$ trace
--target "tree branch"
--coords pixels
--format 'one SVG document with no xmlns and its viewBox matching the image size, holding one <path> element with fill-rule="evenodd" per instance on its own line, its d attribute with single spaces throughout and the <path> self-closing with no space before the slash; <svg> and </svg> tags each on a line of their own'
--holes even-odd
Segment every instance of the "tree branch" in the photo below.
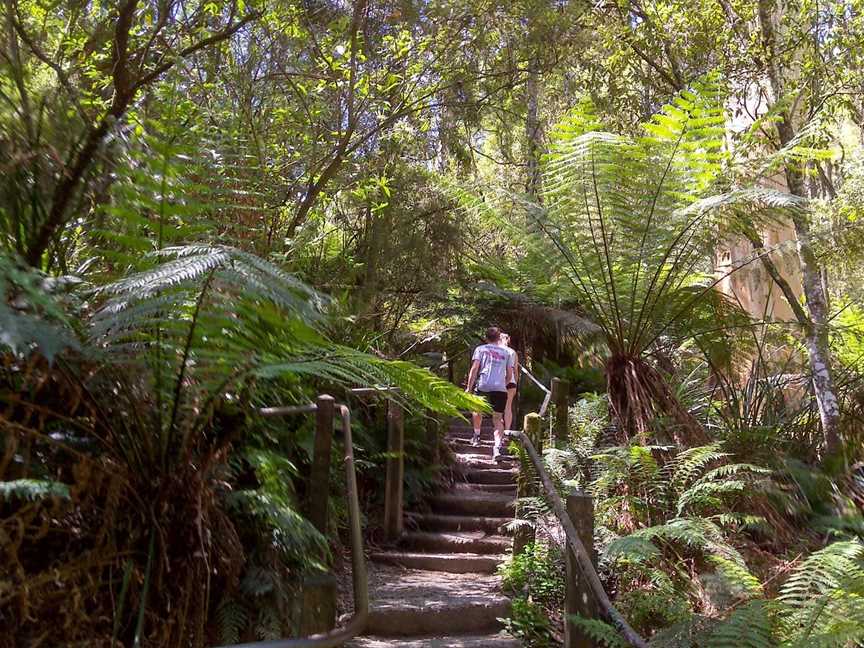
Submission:
<svg viewBox="0 0 864 648">
<path fill-rule="evenodd" d="M 264 14 L 260 11 L 256 11 L 246 16 L 238 22 L 233 24 L 218 32 L 200 41 L 181 50 L 176 58 L 171 61 L 162 64 L 139 79 L 135 85 L 135 89 L 139 89 L 151 83 L 158 77 L 172 68 L 180 59 L 185 58 L 206 47 L 224 41 L 232 36 L 243 27 L 251 22 L 255 21 Z"/>
</svg>

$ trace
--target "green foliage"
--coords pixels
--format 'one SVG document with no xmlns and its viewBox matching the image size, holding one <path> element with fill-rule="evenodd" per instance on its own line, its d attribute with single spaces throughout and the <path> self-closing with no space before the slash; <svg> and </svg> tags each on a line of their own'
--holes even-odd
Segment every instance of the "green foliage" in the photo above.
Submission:
<svg viewBox="0 0 864 648">
<path fill-rule="evenodd" d="M 792 573 L 781 589 L 777 600 L 781 606 L 779 625 L 781 636 L 788 637 L 788 646 L 805 646 L 854 645 L 864 640 L 864 553 L 864 546 L 859 542 L 837 542 L 807 557 Z"/>
<path fill-rule="evenodd" d="M 502 576 L 502 582 L 505 589 L 528 596 L 533 601 L 548 609 L 554 609 L 563 602 L 565 584 L 562 576 L 563 558 L 559 550 L 539 543 L 531 543 L 518 554 L 510 557 L 499 567 L 498 573 Z"/>
<path fill-rule="evenodd" d="M 216 612 L 216 627 L 220 643 L 231 644 L 240 642 L 241 633 L 246 627 L 248 623 L 248 618 L 246 609 L 234 599 L 226 598 L 220 605 Z"/>
<path fill-rule="evenodd" d="M 505 631 L 510 635 L 520 640 L 526 648 L 551 648 L 556 645 L 549 618 L 541 607 L 537 605 L 527 598 L 520 596 L 512 600 L 511 614 L 508 618 L 499 619 L 503 625 Z"/>
<path fill-rule="evenodd" d="M 814 553 L 798 564 L 782 586 L 776 599 L 766 601 L 755 588 L 751 593 L 755 598 L 733 608 L 723 620 L 693 624 L 686 622 L 668 629 L 657 635 L 650 645 L 665 648 L 682 645 L 696 645 L 708 648 L 730 648 L 742 646 L 749 648 L 803 648 L 807 646 L 857 646 L 864 637 L 864 608 L 860 602 L 864 584 L 864 551 L 860 542 L 838 542 Z"/>
<path fill-rule="evenodd" d="M 732 612 L 730 616 L 708 633 L 706 644 L 709 648 L 730 648 L 734 647 L 751 648 L 773 648 L 778 645 L 775 633 L 768 613 L 771 608 L 770 604 L 763 600 L 754 600 L 746 603 Z"/>
<path fill-rule="evenodd" d="M 70 499 L 69 486 L 60 482 L 44 480 L 28 479 L 18 479 L 10 481 L 0 481 L 0 500 L 19 500 L 38 501 L 51 498 Z"/>
<path fill-rule="evenodd" d="M 623 639 L 617 629 L 602 620 L 584 617 L 576 615 L 569 616 L 569 621 L 582 630 L 585 634 L 596 642 L 599 647 L 606 648 L 627 648 L 630 644 Z"/>
<path fill-rule="evenodd" d="M 78 342 L 72 329 L 72 322 L 63 307 L 63 303 L 55 293 L 70 285 L 81 283 L 74 277 L 49 278 L 25 266 L 20 259 L 0 252 L 0 345 L 7 348 L 17 355 L 27 355 L 37 349 L 50 363 L 63 349 L 78 348 Z"/>
</svg>

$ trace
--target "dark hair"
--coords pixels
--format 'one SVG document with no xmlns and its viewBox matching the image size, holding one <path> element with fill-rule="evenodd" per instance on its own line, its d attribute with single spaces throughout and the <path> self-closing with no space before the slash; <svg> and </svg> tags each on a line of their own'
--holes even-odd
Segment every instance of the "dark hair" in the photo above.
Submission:
<svg viewBox="0 0 864 648">
<path fill-rule="evenodd" d="M 500 337 L 501 332 L 498 326 L 491 326 L 486 330 L 485 341 L 493 343 L 498 341 Z"/>
</svg>

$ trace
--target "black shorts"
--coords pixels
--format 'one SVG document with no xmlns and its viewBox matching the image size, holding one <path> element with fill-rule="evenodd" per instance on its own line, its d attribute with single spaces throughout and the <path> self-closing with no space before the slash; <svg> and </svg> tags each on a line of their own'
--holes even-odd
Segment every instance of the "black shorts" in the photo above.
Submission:
<svg viewBox="0 0 864 648">
<path fill-rule="evenodd" d="M 506 408 L 507 396 L 507 392 L 499 391 L 486 392 L 477 390 L 475 395 L 485 398 L 492 408 L 494 412 L 503 414 Z"/>
</svg>

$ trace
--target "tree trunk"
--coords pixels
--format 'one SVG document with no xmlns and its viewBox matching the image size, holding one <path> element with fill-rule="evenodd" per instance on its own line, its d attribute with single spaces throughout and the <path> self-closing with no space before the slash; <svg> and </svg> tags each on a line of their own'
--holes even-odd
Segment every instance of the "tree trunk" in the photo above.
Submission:
<svg viewBox="0 0 864 648">
<path fill-rule="evenodd" d="M 826 289 L 827 280 L 823 282 L 824 275 L 811 244 L 809 224 L 806 214 L 798 213 L 793 218 L 797 239 L 798 254 L 802 273 L 802 282 L 811 323 L 805 330 L 805 342 L 808 353 L 815 396 L 822 426 L 826 450 L 828 454 L 833 454 L 841 450 L 841 442 L 839 434 L 840 420 L 840 411 L 832 371 L 832 360 L 828 332 L 829 313 Z"/>
<path fill-rule="evenodd" d="M 526 160 L 527 179 L 526 186 L 526 192 L 531 199 L 539 200 L 541 185 L 539 158 L 542 148 L 540 124 L 538 114 L 539 80 L 539 72 L 536 59 L 532 57 L 529 66 L 526 87 L 526 147 L 527 151 Z"/>
<path fill-rule="evenodd" d="M 802 282 L 809 316 L 802 322 L 805 333 L 805 343 L 812 375 L 812 383 L 822 426 L 825 449 L 829 455 L 841 450 L 839 404 L 832 374 L 832 361 L 828 332 L 829 315 L 827 293 L 827 281 L 812 246 L 809 221 L 806 213 L 795 211 L 792 218 L 796 234 L 798 255 L 802 274 Z M 758 0 L 758 17 L 765 58 L 765 67 L 770 83 L 775 105 L 784 99 L 788 91 L 784 71 L 777 53 L 785 44 L 778 41 L 778 14 L 775 0 Z M 776 125 L 779 147 L 786 147 L 795 137 L 795 115 L 784 108 Z M 804 181 L 800 170 L 788 164 L 784 169 L 788 190 L 795 195 L 806 197 Z"/>
</svg>

